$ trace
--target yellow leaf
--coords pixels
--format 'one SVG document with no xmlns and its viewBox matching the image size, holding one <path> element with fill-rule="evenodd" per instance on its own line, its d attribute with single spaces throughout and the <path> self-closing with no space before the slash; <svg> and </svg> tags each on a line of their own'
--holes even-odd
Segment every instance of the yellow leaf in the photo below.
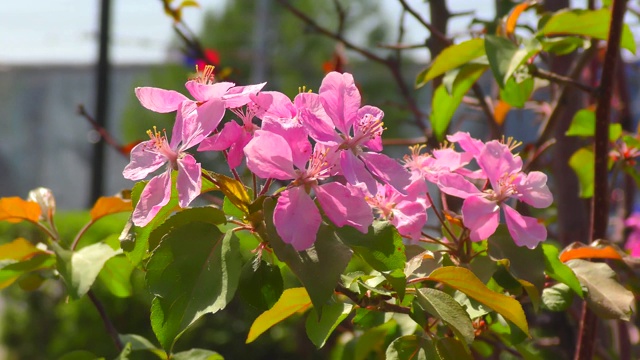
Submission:
<svg viewBox="0 0 640 360">
<path fill-rule="evenodd" d="M 6 221 L 14 223 L 17 223 L 25 220 L 37 223 L 39 220 L 41 212 L 40 206 L 35 202 L 24 200 L 18 197 L 10 197 L 6 198 L 0 198 L 0 221 Z"/>
<path fill-rule="evenodd" d="M 10 259 L 19 260 L 26 260 L 36 254 L 44 252 L 43 251 L 34 246 L 31 242 L 23 238 L 18 238 L 11 242 L 0 245 L 0 260 Z"/>
<path fill-rule="evenodd" d="M 492 309 L 514 324 L 529 336 L 527 320 L 521 305 L 517 300 L 503 294 L 492 291 L 469 270 L 462 267 L 450 266 L 435 269 L 428 277 L 429 280 L 438 281 L 458 290 L 486 306 Z"/>
<path fill-rule="evenodd" d="M 499 100 L 494 110 L 494 115 L 496 122 L 499 126 L 503 124 L 506 117 L 511 108 L 511 105 L 502 100 Z"/>
<path fill-rule="evenodd" d="M 212 178 L 219 189 L 229 200 L 234 205 L 245 214 L 249 214 L 249 210 L 248 206 L 252 203 L 250 197 L 244 185 L 240 182 L 232 178 L 230 178 L 221 174 L 210 172 L 209 175 Z"/>
<path fill-rule="evenodd" d="M 512 36 L 515 30 L 518 18 L 525 10 L 536 3 L 536 1 L 526 1 L 514 7 L 511 12 L 506 19 L 504 25 L 505 35 L 508 37 Z"/>
<path fill-rule="evenodd" d="M 132 211 L 132 206 L 131 201 L 122 199 L 118 197 L 100 197 L 96 202 L 90 212 L 90 215 L 93 222 L 104 216 L 117 213 L 122 212 Z"/>
<path fill-rule="evenodd" d="M 246 343 L 251 343 L 259 336 L 271 327 L 287 318 L 293 314 L 306 311 L 312 305 L 308 294 L 305 288 L 300 287 L 298 288 L 292 288 L 284 290 L 284 291 L 279 299 L 272 308 L 264 312 L 253 322 L 246 340 Z"/>
</svg>

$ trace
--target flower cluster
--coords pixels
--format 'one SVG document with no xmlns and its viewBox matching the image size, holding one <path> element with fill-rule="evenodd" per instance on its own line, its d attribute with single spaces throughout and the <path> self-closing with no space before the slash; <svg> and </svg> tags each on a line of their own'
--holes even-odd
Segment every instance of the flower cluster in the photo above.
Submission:
<svg viewBox="0 0 640 360">
<path fill-rule="evenodd" d="M 301 92 L 293 100 L 278 91 L 261 91 L 265 84 L 241 86 L 226 82 L 214 83 L 211 69 L 207 68 L 199 79 L 188 81 L 185 86 L 195 101 L 175 91 L 153 88 L 136 88 L 136 94 L 142 105 L 155 112 L 176 112 L 176 119 L 170 142 L 165 132 L 155 129 L 149 133 L 151 139 L 136 146 L 131 153 L 131 161 L 122 174 L 128 179 L 141 180 L 166 164 L 166 171 L 152 178 L 144 189 L 133 215 L 133 222 L 140 227 L 146 225 L 171 198 L 172 173 L 177 170 L 176 183 L 180 207 L 187 207 L 201 192 L 201 166 L 187 150 L 199 144 L 198 151 L 224 151 L 231 170 L 244 163 L 253 175 L 266 180 L 283 182 L 284 187 L 274 195 L 278 199 L 272 219 L 279 237 L 299 251 L 313 246 L 324 216 L 336 226 L 351 226 L 363 233 L 367 232 L 375 217 L 391 222 L 407 241 L 416 242 L 422 238 L 422 230 L 427 220 L 427 209 L 432 205 L 428 197 L 428 183 L 436 185 L 443 193 L 463 198 L 462 217 L 472 242 L 485 239 L 497 229 L 502 208 L 509 231 L 518 245 L 532 248 L 546 238 L 546 228 L 535 219 L 521 215 L 507 203 L 514 198 L 535 207 L 548 207 L 553 199 L 546 185 L 546 176 L 539 172 L 523 173 L 520 156 L 512 154 L 512 146 L 497 141 L 483 142 L 470 137 L 468 133 L 457 133 L 447 138 L 464 150 L 459 152 L 450 147 L 434 150 L 429 154 L 420 153 L 424 146 L 412 147 L 412 154 L 405 157 L 404 165 L 382 153 L 383 111 L 376 107 L 361 104 L 361 97 L 351 74 L 332 72 L 324 78 L 318 92 Z M 230 121 L 218 128 L 228 108 L 240 121 Z M 466 168 L 474 160 L 479 169 L 473 171 Z"/>
</svg>

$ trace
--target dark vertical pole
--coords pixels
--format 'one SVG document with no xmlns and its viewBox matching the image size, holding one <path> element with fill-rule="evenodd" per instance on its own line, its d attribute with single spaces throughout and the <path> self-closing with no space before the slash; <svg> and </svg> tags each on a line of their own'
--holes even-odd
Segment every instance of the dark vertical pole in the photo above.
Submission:
<svg viewBox="0 0 640 360">
<path fill-rule="evenodd" d="M 110 64 L 109 63 L 109 37 L 110 15 L 110 0 L 101 0 L 100 19 L 99 48 L 99 53 L 96 71 L 96 106 L 95 119 L 98 125 L 103 128 L 107 128 L 107 119 L 109 83 Z M 91 169 L 90 206 L 103 194 L 104 180 L 105 142 L 102 136 L 94 146 Z"/>
</svg>

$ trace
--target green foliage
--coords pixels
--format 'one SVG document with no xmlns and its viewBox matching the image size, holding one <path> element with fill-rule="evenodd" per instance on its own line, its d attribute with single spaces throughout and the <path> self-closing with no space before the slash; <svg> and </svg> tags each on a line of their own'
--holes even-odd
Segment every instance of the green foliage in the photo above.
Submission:
<svg viewBox="0 0 640 360">
<path fill-rule="evenodd" d="M 249 304 L 259 310 L 265 311 L 271 308 L 277 301 L 280 297 L 283 291 L 283 281 L 280 268 L 256 257 L 254 260 L 245 264 L 242 270 L 238 291 L 238 295 Z"/>
<path fill-rule="evenodd" d="M 489 62 L 490 67 L 499 86 L 503 88 L 508 80 L 516 71 L 516 70 L 535 54 L 542 49 L 538 41 L 532 41 L 521 48 L 506 38 L 492 35 L 487 35 L 484 42 L 486 54 Z"/>
<path fill-rule="evenodd" d="M 488 240 L 488 253 L 492 259 L 497 260 L 505 259 L 508 261 L 506 265 L 509 272 L 517 279 L 523 279 L 533 284 L 540 292 L 543 288 L 545 279 L 544 274 L 545 265 L 543 249 L 539 246 L 532 250 L 526 247 L 517 246 L 514 242 L 505 225 L 500 225 L 496 231 Z"/>
<path fill-rule="evenodd" d="M 565 135 L 568 136 L 594 136 L 595 132 L 595 126 L 596 120 L 594 110 L 582 109 L 575 113 L 570 126 Z M 621 135 L 622 131 L 622 127 L 620 123 L 609 124 L 609 137 L 610 141 L 616 141 Z"/>
<path fill-rule="evenodd" d="M 578 295 L 583 298 L 583 293 L 582 288 L 578 279 L 571 268 L 560 261 L 559 256 L 559 250 L 553 245 L 549 243 L 542 243 L 541 246 L 544 254 L 545 272 L 549 277 L 566 285 Z"/>
<path fill-rule="evenodd" d="M 449 326 L 459 339 L 465 341 L 467 344 L 471 344 L 475 338 L 474 329 L 469 316 L 460 304 L 454 300 L 451 296 L 439 290 L 428 288 L 420 288 L 416 293 L 416 298 L 421 307 L 426 311 Z"/>
<path fill-rule="evenodd" d="M 310 312 L 307 317 L 305 325 L 307 334 L 312 342 L 319 348 L 323 347 L 331 334 L 335 329 L 351 312 L 354 307 L 352 304 L 343 303 L 331 303 L 324 305 L 320 317 L 317 312 Z"/>
<path fill-rule="evenodd" d="M 241 261 L 238 250 L 238 244 L 231 232 L 223 233 L 212 223 L 192 222 L 187 225 L 180 226 L 167 233 L 148 261 L 146 281 L 150 291 L 155 297 L 152 304 L 151 315 L 151 324 L 161 345 L 167 352 L 171 352 L 176 339 L 194 322 L 204 314 L 216 312 L 226 307 L 235 294 L 241 270 Z"/>
<path fill-rule="evenodd" d="M 534 79 L 527 75 L 524 79 L 518 80 L 514 77 L 510 77 L 505 83 L 504 87 L 500 88 L 500 99 L 514 107 L 520 108 L 524 107 L 525 103 L 530 98 L 534 88 Z"/>
<path fill-rule="evenodd" d="M 593 150 L 590 148 L 580 148 L 573 154 L 569 160 L 569 165 L 577 175 L 580 186 L 580 198 L 589 198 L 593 196 L 594 169 L 595 163 L 594 165 L 595 160 Z"/>
<path fill-rule="evenodd" d="M 418 88 L 423 86 L 431 80 L 461 66 L 466 64 L 473 60 L 485 55 L 484 48 L 484 39 L 471 39 L 455 45 L 452 45 L 443 50 L 433 61 L 430 67 L 424 70 L 417 76 L 416 83 L 416 87 Z"/>
</svg>

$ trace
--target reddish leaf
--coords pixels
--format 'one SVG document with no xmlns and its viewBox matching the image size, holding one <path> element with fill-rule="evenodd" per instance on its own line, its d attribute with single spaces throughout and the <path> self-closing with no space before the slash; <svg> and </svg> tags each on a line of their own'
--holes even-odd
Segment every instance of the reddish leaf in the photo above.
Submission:
<svg viewBox="0 0 640 360">
<path fill-rule="evenodd" d="M 621 254 L 615 249 L 611 246 L 606 246 L 602 248 L 597 248 L 589 246 L 583 246 L 564 250 L 560 255 L 560 259 L 563 263 L 573 259 L 588 259 L 592 258 L 607 259 L 623 260 Z"/>
<path fill-rule="evenodd" d="M 26 220 L 36 223 L 38 222 L 41 214 L 40 206 L 35 202 L 24 200 L 18 197 L 10 197 L 8 198 L 0 198 L 0 221 L 6 221 L 16 223 Z"/>
<path fill-rule="evenodd" d="M 91 219 L 95 222 L 95 221 L 104 216 L 117 213 L 122 212 L 132 211 L 132 205 L 130 200 L 124 200 L 118 197 L 100 197 L 96 202 L 90 212 Z"/>
</svg>

